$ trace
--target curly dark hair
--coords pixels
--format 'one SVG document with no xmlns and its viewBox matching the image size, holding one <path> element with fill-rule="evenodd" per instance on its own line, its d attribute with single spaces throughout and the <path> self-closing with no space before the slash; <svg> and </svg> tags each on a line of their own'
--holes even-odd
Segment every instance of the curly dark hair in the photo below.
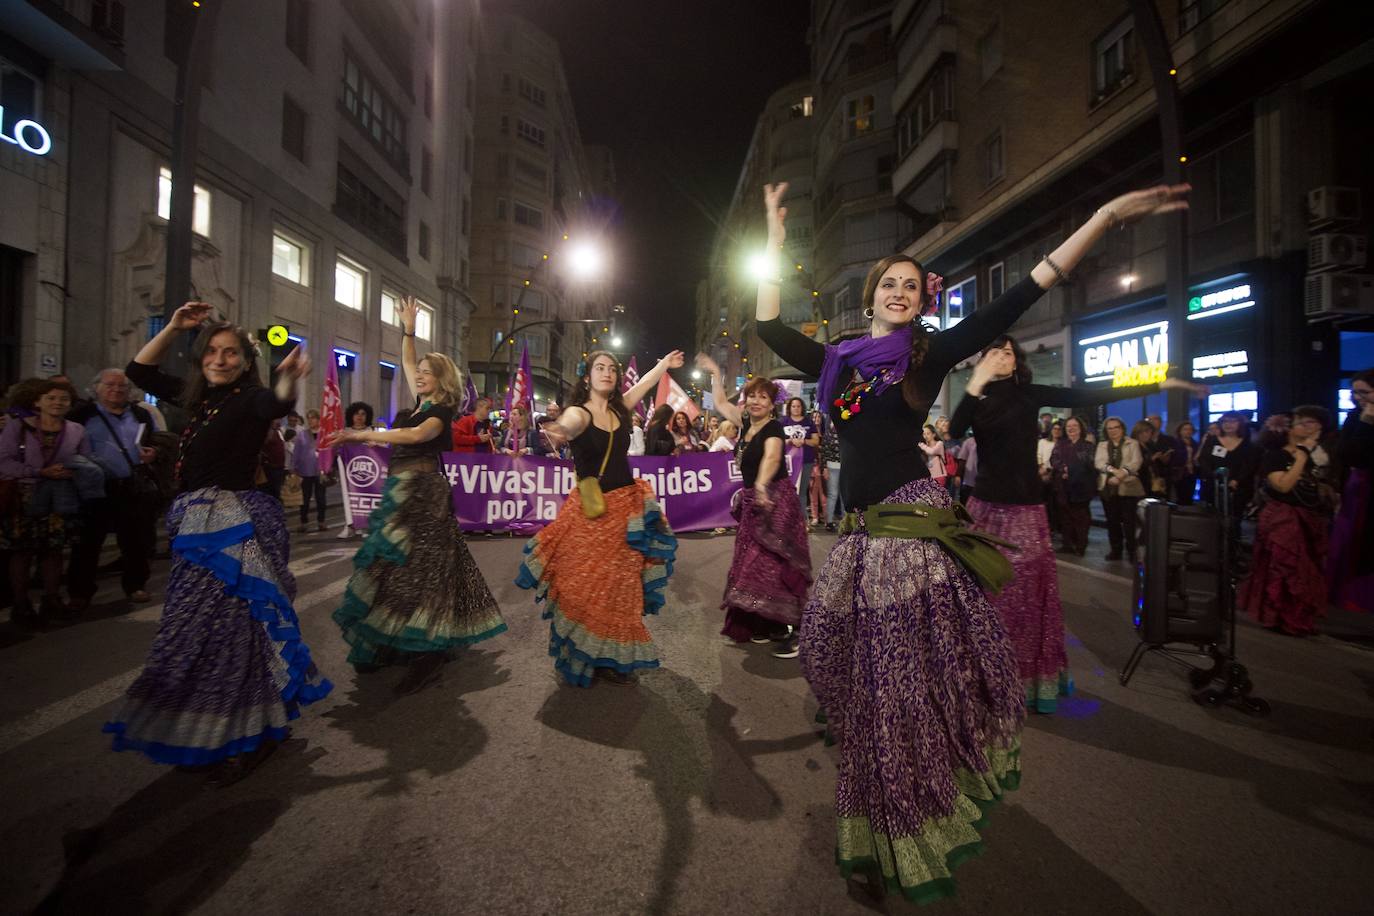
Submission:
<svg viewBox="0 0 1374 916">
<path fill-rule="evenodd" d="M 624 402 L 621 390 L 624 369 L 614 355 L 604 350 L 596 350 L 587 355 L 584 372 L 579 377 L 567 402 L 567 406 L 584 406 L 590 398 L 590 375 L 591 369 L 597 359 L 603 356 L 611 360 L 616 372 L 614 388 L 608 399 L 608 405 L 622 423 L 630 422 L 630 409 Z"/>
<path fill-rule="evenodd" d="M 999 336 L 982 349 L 981 354 L 985 356 L 990 350 L 1000 349 L 1010 344 L 1014 355 L 1015 367 L 1010 379 L 1015 385 L 1023 385 L 1031 383 L 1033 376 L 1033 372 L 1027 361 L 1026 353 L 1017 341 L 1010 335 L 1004 334 Z"/>
<path fill-rule="evenodd" d="M 364 426 L 369 427 L 373 426 L 374 418 L 374 408 L 369 404 L 362 401 L 356 401 L 349 404 L 344 413 L 345 424 L 351 426 L 354 414 L 360 410 L 364 412 L 365 416 Z"/>
<path fill-rule="evenodd" d="M 73 405 L 80 399 L 75 388 L 68 382 L 54 379 L 36 378 L 23 379 L 12 387 L 5 393 L 6 407 L 27 410 L 33 410 L 39 398 L 53 390 L 61 390 L 68 393 Z"/>
</svg>

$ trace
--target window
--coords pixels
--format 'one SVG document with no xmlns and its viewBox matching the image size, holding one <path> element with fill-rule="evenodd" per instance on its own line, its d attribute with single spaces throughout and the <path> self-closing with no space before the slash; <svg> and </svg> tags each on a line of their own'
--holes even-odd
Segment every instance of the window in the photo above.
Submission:
<svg viewBox="0 0 1374 916">
<path fill-rule="evenodd" d="M 517 136 L 541 148 L 545 147 L 545 130 L 536 124 L 521 118 L 517 118 L 516 130 Z"/>
<path fill-rule="evenodd" d="M 497 198 L 495 204 L 495 219 L 499 222 L 505 223 L 507 219 L 507 200 L 504 198 Z"/>
<path fill-rule="evenodd" d="M 1004 174 L 1004 152 L 1002 133 L 1000 127 L 979 146 L 980 178 L 984 187 L 988 187 L 1001 179 Z"/>
<path fill-rule="evenodd" d="M 517 201 L 514 205 L 514 220 L 517 224 L 540 230 L 544 229 L 544 214 L 542 210 Z"/>
<path fill-rule="evenodd" d="M 999 21 L 979 39 L 978 47 L 981 75 L 981 81 L 985 82 L 1002 67 L 1002 35 Z"/>
<path fill-rule="evenodd" d="M 400 327 L 400 320 L 397 311 L 402 298 L 400 294 L 383 286 L 381 293 L 381 320 L 387 324 Z"/>
<path fill-rule="evenodd" d="M 422 149 L 420 177 L 420 185 L 421 191 L 427 195 L 430 195 L 432 174 L 432 153 L 427 149 Z"/>
<path fill-rule="evenodd" d="M 1179 35 L 1184 34 L 1196 27 L 1200 22 L 1208 18 L 1224 6 L 1227 0 L 1183 0 L 1179 14 Z"/>
<path fill-rule="evenodd" d="M 543 259 L 541 252 L 532 247 L 518 243 L 511 243 L 510 252 L 511 263 L 516 266 L 531 269 L 540 265 Z"/>
<path fill-rule="evenodd" d="M 898 155 L 904 155 L 917 145 L 938 122 L 952 116 L 954 93 L 953 89 L 954 73 L 952 67 L 947 66 L 936 69 L 914 93 L 915 104 L 897 124 Z"/>
<path fill-rule="evenodd" d="M 402 212 L 404 204 L 390 195 L 383 197 L 350 168 L 339 162 L 336 189 L 335 212 L 356 227 L 404 259 L 406 252 L 406 230 Z"/>
<path fill-rule="evenodd" d="M 511 286 L 510 301 L 513 307 L 517 306 L 523 310 L 534 313 L 542 313 L 544 309 L 545 298 L 544 293 L 533 288 L 522 285 Z"/>
<path fill-rule="evenodd" d="M 1094 45 L 1095 73 L 1095 87 L 1098 100 L 1126 83 L 1130 76 L 1131 46 L 1133 35 L 1133 18 L 1126 17 L 1096 41 Z"/>
<path fill-rule="evenodd" d="M 850 308 L 850 288 L 846 285 L 835 292 L 833 298 L 833 313 L 837 316 Z"/>
<path fill-rule="evenodd" d="M 419 256 L 426 261 L 430 260 L 430 231 L 428 225 L 423 221 L 419 221 L 417 245 Z"/>
<path fill-rule="evenodd" d="M 851 139 L 874 129 L 874 120 L 875 98 L 871 94 L 848 100 L 845 110 L 846 114 L 844 139 Z"/>
<path fill-rule="evenodd" d="M 194 232 L 203 237 L 208 237 L 210 233 L 211 203 L 211 191 L 197 184 L 194 188 L 194 198 L 192 227 Z M 172 174 L 169 168 L 163 166 L 159 171 L 157 210 L 157 215 L 164 220 L 170 219 L 172 184 Z"/>
<path fill-rule="evenodd" d="M 519 93 L 521 97 L 540 107 L 545 107 L 546 103 L 546 93 L 543 88 L 522 78 L 519 81 Z"/>
<path fill-rule="evenodd" d="M 422 340 L 433 341 L 434 308 L 422 302 L 418 302 L 418 307 L 416 326 L 416 337 Z"/>
<path fill-rule="evenodd" d="M 814 98 L 811 96 L 806 96 L 799 101 L 791 105 L 789 111 L 790 117 L 794 119 L 812 117 L 814 110 Z"/>
<path fill-rule="evenodd" d="M 306 111 L 288 96 L 283 96 L 282 143 L 283 149 L 302 162 L 306 162 Z"/>
<path fill-rule="evenodd" d="M 286 17 L 285 42 L 288 49 L 303 63 L 309 64 L 309 36 L 310 0 L 286 0 Z"/>
<path fill-rule="evenodd" d="M 363 311 L 366 300 L 366 270 L 357 264 L 341 256 L 336 259 L 334 301 L 343 306 L 358 311 Z"/>
<path fill-rule="evenodd" d="M 407 126 L 397 107 L 379 88 L 376 82 L 358 62 L 349 49 L 345 47 L 344 76 L 342 86 L 342 105 L 360 128 L 397 168 L 403 172 L 407 171 L 408 159 L 406 140 Z"/>
<path fill-rule="evenodd" d="M 20 120 L 36 120 L 38 115 L 39 87 L 41 83 L 35 76 L 16 66 L 3 58 L 0 58 L 0 107 L 4 108 L 6 128 Z"/>
<path fill-rule="evenodd" d="M 993 265 L 989 269 L 989 301 L 995 300 L 1002 295 L 1005 290 L 1005 271 L 1003 261 Z"/>
<path fill-rule="evenodd" d="M 272 257 L 272 270 L 275 275 L 307 287 L 310 283 L 309 268 L 310 249 L 307 244 L 277 229 L 273 234 Z"/>
<path fill-rule="evenodd" d="M 941 327 L 945 329 L 951 328 L 964 318 L 973 313 L 976 309 L 977 304 L 976 279 L 971 278 L 950 288 L 943 294 L 945 299 L 945 320 Z"/>
</svg>

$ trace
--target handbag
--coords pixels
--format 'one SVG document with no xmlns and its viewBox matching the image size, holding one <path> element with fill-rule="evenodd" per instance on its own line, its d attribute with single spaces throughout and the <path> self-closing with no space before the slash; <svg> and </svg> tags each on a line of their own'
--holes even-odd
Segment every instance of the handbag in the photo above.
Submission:
<svg viewBox="0 0 1374 916">
<path fill-rule="evenodd" d="M 584 517 L 591 519 L 598 518 L 606 512 L 606 506 L 603 493 L 601 489 L 599 479 L 604 473 L 608 464 L 614 436 L 614 430 L 608 433 L 608 442 L 601 466 L 596 476 L 580 478 L 577 484 Z"/>
<path fill-rule="evenodd" d="M 947 449 L 944 455 L 944 464 L 946 476 L 951 477 L 958 476 L 958 465 L 957 460 Z"/>
</svg>

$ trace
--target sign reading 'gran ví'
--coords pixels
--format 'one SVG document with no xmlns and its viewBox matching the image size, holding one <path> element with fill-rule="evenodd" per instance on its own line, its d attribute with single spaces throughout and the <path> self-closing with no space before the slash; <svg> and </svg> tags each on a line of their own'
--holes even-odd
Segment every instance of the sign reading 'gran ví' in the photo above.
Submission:
<svg viewBox="0 0 1374 916">
<path fill-rule="evenodd" d="M 0 141 L 16 146 L 28 153 L 39 156 L 46 155 L 52 148 L 51 137 L 43 126 L 30 119 L 18 119 L 11 125 L 8 120 L 4 107 L 0 105 Z"/>
<path fill-rule="evenodd" d="M 1083 348 L 1081 358 L 1081 375 L 1084 382 L 1112 381 L 1112 387 L 1126 387 L 1163 381 L 1168 371 L 1168 321 L 1159 321 L 1079 340 L 1078 345 Z"/>
</svg>

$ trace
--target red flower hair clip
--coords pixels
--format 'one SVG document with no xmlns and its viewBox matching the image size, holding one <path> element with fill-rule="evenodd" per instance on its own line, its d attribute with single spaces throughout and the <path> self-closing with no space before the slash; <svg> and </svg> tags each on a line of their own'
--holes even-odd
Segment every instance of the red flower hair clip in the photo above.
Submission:
<svg viewBox="0 0 1374 916">
<path fill-rule="evenodd" d="M 927 304 L 923 312 L 924 316 L 933 314 L 938 311 L 938 297 L 943 290 L 944 277 L 927 269 L 925 277 L 926 298 Z"/>
</svg>

